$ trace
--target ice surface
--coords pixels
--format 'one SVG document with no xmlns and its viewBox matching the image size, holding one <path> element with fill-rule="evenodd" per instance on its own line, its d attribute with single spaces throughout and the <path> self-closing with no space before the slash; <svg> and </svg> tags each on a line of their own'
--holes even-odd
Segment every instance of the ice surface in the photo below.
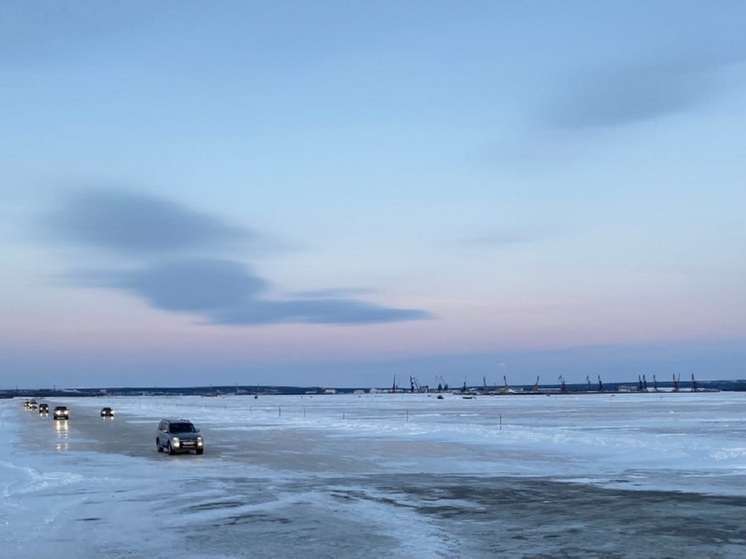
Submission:
<svg viewBox="0 0 746 559">
<path fill-rule="evenodd" d="M 495 396 L 466 399 L 449 394 L 442 400 L 425 394 L 281 396 L 54 398 L 48 403 L 70 407 L 70 421 L 57 422 L 26 410 L 18 399 L 0 401 L 4 454 L 1 460 L 0 557 L 35 557 L 52 554 L 76 557 L 392 557 L 746 557 L 746 395 L 739 393 L 634 393 L 628 394 Z M 200 427 L 207 443 L 204 455 L 166 456 L 155 451 L 155 427 L 161 417 L 186 417 Z M 104 420 L 97 415 L 102 406 L 113 406 L 116 418 Z"/>
</svg>

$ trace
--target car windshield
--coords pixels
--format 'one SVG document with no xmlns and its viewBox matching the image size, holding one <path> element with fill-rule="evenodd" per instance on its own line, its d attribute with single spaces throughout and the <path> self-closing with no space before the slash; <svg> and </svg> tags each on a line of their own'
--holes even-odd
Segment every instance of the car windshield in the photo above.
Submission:
<svg viewBox="0 0 746 559">
<path fill-rule="evenodd" d="M 190 423 L 175 423 L 170 425 L 170 433 L 185 433 L 194 432 L 195 430 L 194 426 Z"/>
</svg>

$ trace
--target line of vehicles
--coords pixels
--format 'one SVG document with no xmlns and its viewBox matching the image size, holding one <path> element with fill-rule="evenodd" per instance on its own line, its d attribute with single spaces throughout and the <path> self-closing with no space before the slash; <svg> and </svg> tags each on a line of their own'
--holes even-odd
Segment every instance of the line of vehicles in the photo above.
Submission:
<svg viewBox="0 0 746 559">
<path fill-rule="evenodd" d="M 24 408 L 33 411 L 37 411 L 41 415 L 48 415 L 50 412 L 48 403 L 38 403 L 33 399 L 31 400 L 24 400 Z M 53 411 L 53 420 L 65 420 L 69 419 L 69 409 L 65 406 L 56 406 Z"/>
<path fill-rule="evenodd" d="M 24 408 L 29 410 L 36 411 L 41 415 L 48 415 L 50 412 L 49 405 L 43 402 L 39 403 L 32 399 L 24 400 Z M 55 420 L 69 420 L 69 409 L 65 406 L 61 405 L 55 407 L 52 413 Z M 100 417 L 114 417 L 114 410 L 110 407 L 103 407 L 100 411 Z"/>
<path fill-rule="evenodd" d="M 156 434 L 156 450 L 160 453 L 166 452 L 171 455 L 186 453 L 193 451 L 199 455 L 204 454 L 204 439 L 199 429 L 190 421 L 186 419 L 162 419 L 159 423 Z M 26 399 L 23 404 L 25 409 L 35 411 L 42 415 L 50 414 L 48 403 L 38 403 L 34 400 Z M 71 417 L 67 406 L 62 405 L 54 407 L 53 413 L 53 420 L 67 420 Z M 105 418 L 113 418 L 115 414 L 114 410 L 107 406 L 100 409 L 100 417 Z"/>
</svg>

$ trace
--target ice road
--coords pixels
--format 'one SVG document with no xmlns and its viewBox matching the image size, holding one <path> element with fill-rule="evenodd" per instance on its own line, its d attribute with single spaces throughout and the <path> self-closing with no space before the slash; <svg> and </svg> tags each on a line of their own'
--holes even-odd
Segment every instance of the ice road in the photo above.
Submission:
<svg viewBox="0 0 746 559">
<path fill-rule="evenodd" d="M 279 396 L 50 398 L 49 405 L 68 405 L 71 419 L 59 422 L 24 408 L 20 398 L 0 401 L 0 430 L 4 451 L 0 461 L 0 557 L 217 558 L 567 558 L 660 559 L 743 558 L 746 552 L 746 393 L 727 392 L 496 396 L 465 399 L 448 393 L 442 400 L 427 394 Z M 201 429 L 206 441 L 204 456 L 157 454 L 154 435 L 159 418 L 187 417 Z M 116 409 L 113 420 L 98 416 L 103 405 Z"/>
</svg>

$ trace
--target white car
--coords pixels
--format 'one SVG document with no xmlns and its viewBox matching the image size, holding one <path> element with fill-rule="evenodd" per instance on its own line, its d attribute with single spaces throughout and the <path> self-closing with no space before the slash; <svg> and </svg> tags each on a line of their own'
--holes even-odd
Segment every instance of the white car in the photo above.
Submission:
<svg viewBox="0 0 746 559">
<path fill-rule="evenodd" d="M 65 406 L 58 406 L 54 408 L 53 418 L 56 420 L 65 420 L 69 419 L 69 409 Z"/>
</svg>

